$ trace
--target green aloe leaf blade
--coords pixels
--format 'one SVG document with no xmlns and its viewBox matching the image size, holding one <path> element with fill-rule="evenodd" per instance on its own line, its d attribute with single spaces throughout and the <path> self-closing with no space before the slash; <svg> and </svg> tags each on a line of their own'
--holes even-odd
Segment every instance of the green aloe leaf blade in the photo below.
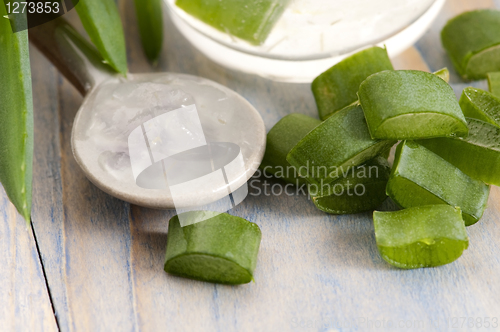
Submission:
<svg viewBox="0 0 500 332">
<path fill-rule="evenodd" d="M 161 0 L 135 0 L 135 6 L 141 39 L 144 51 L 147 57 L 152 63 L 156 63 L 159 57 L 162 48 L 163 36 L 163 24 Z"/>
<path fill-rule="evenodd" d="M 126 75 L 127 71 L 127 63 L 125 43 L 123 29 L 117 7 L 113 0 L 80 0 L 75 7 L 84 27 L 90 38 L 108 64 L 119 73 Z"/>
<path fill-rule="evenodd" d="M 468 248 L 469 241 L 459 208 L 445 205 L 429 205 L 393 212 L 381 212 L 375 211 L 373 215 L 376 240 L 379 251 L 383 259 L 390 264 L 400 268 L 409 269 L 440 266 L 454 261 L 461 256 L 464 250 Z"/>
<path fill-rule="evenodd" d="M 27 30 L 13 34 L 9 20 L 3 18 L 6 13 L 3 1 L 0 1 L 0 179 L 9 198 L 24 218 L 29 222 L 31 209 L 32 166 L 33 156 L 33 112 L 32 93 Z"/>
</svg>

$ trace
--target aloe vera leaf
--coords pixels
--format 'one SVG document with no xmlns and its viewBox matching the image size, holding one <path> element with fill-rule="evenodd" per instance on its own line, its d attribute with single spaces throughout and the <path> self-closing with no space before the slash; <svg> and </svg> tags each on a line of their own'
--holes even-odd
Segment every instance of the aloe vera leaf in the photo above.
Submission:
<svg viewBox="0 0 500 332">
<path fill-rule="evenodd" d="M 487 9 L 466 12 L 448 21 L 441 33 L 441 39 L 444 47 L 460 75 L 465 79 L 475 79 L 486 78 L 486 73 L 500 70 L 500 27 L 500 11 Z"/>
<path fill-rule="evenodd" d="M 306 178 L 311 184 L 323 185 L 331 182 L 338 178 L 351 167 L 358 166 L 384 152 L 397 142 L 393 140 L 375 140 L 371 139 L 361 107 L 356 104 L 347 107 L 331 116 L 310 132 L 291 149 L 286 158 L 289 163 L 297 168 L 299 175 Z"/>
<path fill-rule="evenodd" d="M 375 139 L 412 139 L 451 136 L 467 136 L 467 124 L 452 88 L 445 81 L 433 74 L 414 70 L 402 70 L 400 71 L 385 71 L 372 75 L 361 83 L 358 94 L 367 122 L 371 137 Z"/>
<path fill-rule="evenodd" d="M 290 0 L 247 0 L 242 2 L 241 0 L 176 0 L 176 5 L 184 11 L 211 26 L 221 31 L 244 40 L 252 44 L 257 45 L 263 44 L 277 21 L 283 13 Z"/>
<path fill-rule="evenodd" d="M 33 145 L 33 110 L 31 76 L 29 57 L 28 38 L 27 30 L 13 33 L 9 20 L 3 17 L 7 14 L 3 2 L 0 0 L 0 180 L 9 198 L 22 216 L 29 222 L 31 210 Z"/>
<path fill-rule="evenodd" d="M 459 208 L 445 205 L 428 205 L 392 212 L 381 212 L 375 211 L 373 215 L 376 241 L 378 249 L 383 259 L 390 264 L 400 268 L 409 269 L 438 266 L 450 263 L 459 258 L 468 247 L 469 241 Z"/>
<path fill-rule="evenodd" d="M 322 122 L 306 115 L 294 113 L 284 117 L 271 129 L 267 135 L 266 147 L 266 151 L 260 167 L 265 173 L 271 174 L 288 182 L 299 186 L 308 183 L 305 179 L 299 176 L 296 169 L 287 162 L 286 157 L 290 151 L 304 136 Z"/>
<path fill-rule="evenodd" d="M 433 74 L 439 77 L 445 81 L 445 82 L 449 83 L 450 73 L 449 75 L 449 71 L 446 67 L 434 72 L 433 73 Z"/>
<path fill-rule="evenodd" d="M 83 25 L 91 40 L 100 52 L 106 62 L 115 70 L 123 75 L 127 75 L 127 62 L 124 35 L 120 17 L 114 0 L 80 0 L 75 7 Z"/>
<path fill-rule="evenodd" d="M 169 220 L 168 237 L 164 270 L 171 274 L 192 279 L 225 284 L 240 284 L 247 283 L 253 280 L 253 273 L 256 266 L 261 237 L 261 231 L 257 225 L 241 218 L 223 213 L 204 221 L 181 227 L 177 215 Z"/>
<path fill-rule="evenodd" d="M 468 87 L 463 90 L 459 103 L 464 115 L 469 118 L 474 118 L 491 124 L 500 127 L 500 100 L 488 92 L 483 90 L 471 87 Z"/>
<path fill-rule="evenodd" d="M 489 184 L 500 186 L 500 128 L 476 119 L 467 118 L 469 130 L 469 136 L 466 138 L 437 138 L 426 140 L 420 140 L 417 142 L 437 154 L 458 168 L 463 172 L 473 178 Z"/>
<path fill-rule="evenodd" d="M 143 48 L 146 55 L 150 62 L 155 63 L 157 62 L 162 48 L 163 36 L 163 22 L 161 0 L 134 0 L 141 39 Z"/>
<path fill-rule="evenodd" d="M 491 72 L 493 73 L 488 73 L 488 80 L 489 92 L 493 95 L 499 98 L 500 98 L 500 72 Z"/>
<path fill-rule="evenodd" d="M 375 73 L 386 70 L 393 70 L 392 64 L 388 56 L 386 49 L 378 47 L 372 47 L 356 53 L 338 63 L 314 79 L 311 87 L 317 104 L 320 119 L 325 120 L 327 117 L 358 100 L 357 94 L 360 84 L 369 76 Z"/>
<path fill-rule="evenodd" d="M 390 168 L 386 159 L 381 156 L 377 156 L 364 164 L 350 169 L 346 174 L 337 180 L 318 188 L 316 185 L 309 185 L 308 189 L 313 202 L 318 209 L 331 214 L 349 214 L 358 213 L 375 209 L 383 203 L 387 196 L 385 192 L 386 185 L 390 174 Z"/>
<path fill-rule="evenodd" d="M 465 225 L 469 226 L 477 222 L 481 217 L 486 207 L 489 194 L 489 186 L 478 180 L 473 179 L 439 156 L 424 147 L 412 141 L 403 141 L 397 147 L 394 165 L 387 186 L 387 194 L 400 206 L 404 208 L 435 204 L 447 204 L 461 208 Z"/>
</svg>

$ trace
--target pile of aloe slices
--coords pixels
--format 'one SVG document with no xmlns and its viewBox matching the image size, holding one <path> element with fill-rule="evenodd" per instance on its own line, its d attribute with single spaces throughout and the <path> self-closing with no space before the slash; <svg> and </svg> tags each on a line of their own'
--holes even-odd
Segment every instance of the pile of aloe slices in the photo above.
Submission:
<svg viewBox="0 0 500 332">
<path fill-rule="evenodd" d="M 335 215 L 375 210 L 388 196 L 403 210 L 387 212 L 375 211 L 373 215 L 376 241 L 381 255 L 390 264 L 402 268 L 413 268 L 439 266 L 456 260 L 469 245 L 465 227 L 475 224 L 482 216 L 487 204 L 491 184 L 500 186 L 500 100 L 488 92 L 472 88 L 465 89 L 459 103 L 447 80 L 449 75 L 446 69 L 433 73 L 410 70 L 394 70 L 385 49 L 373 47 L 352 55 L 317 77 L 311 86 L 318 106 L 320 121 L 301 114 L 290 114 L 279 121 L 269 132 L 266 153 L 261 167 L 264 171 L 295 185 L 307 185 L 313 202 L 321 210 Z M 392 169 L 387 161 L 388 151 L 397 143 Z"/>
</svg>

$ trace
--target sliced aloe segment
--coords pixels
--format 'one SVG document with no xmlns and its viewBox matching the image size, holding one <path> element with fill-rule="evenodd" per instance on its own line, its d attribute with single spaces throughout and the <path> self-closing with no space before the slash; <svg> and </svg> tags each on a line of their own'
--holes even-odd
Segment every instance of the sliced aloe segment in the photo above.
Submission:
<svg viewBox="0 0 500 332">
<path fill-rule="evenodd" d="M 386 71 L 375 74 L 366 79 L 360 86 L 358 94 L 360 102 L 364 112 L 372 139 L 410 139 L 452 136 L 467 136 L 467 125 L 453 90 L 445 81 L 433 74 L 420 71 L 406 70 L 404 71 Z"/>
<path fill-rule="evenodd" d="M 164 270 L 171 274 L 197 280 L 226 284 L 241 284 L 250 282 L 253 278 L 253 272 L 256 266 L 261 237 L 261 231 L 257 225 L 241 218 L 223 213 L 204 221 L 181 227 L 177 216 L 172 217 L 169 222 L 167 247 Z"/>
<path fill-rule="evenodd" d="M 386 70 L 393 70 L 392 64 L 388 56 L 386 48 L 372 47 L 359 52 L 343 60 L 320 75 L 312 82 L 312 89 L 318 108 L 320 119 L 325 120 L 327 117 L 358 100 L 357 94 L 360 84 L 369 76 L 375 73 Z"/>
<path fill-rule="evenodd" d="M 310 183 L 320 185 L 327 184 L 340 177 L 341 172 L 346 171 L 351 167 L 358 166 L 384 152 L 397 142 L 393 140 L 375 140 L 371 139 L 361 107 L 357 105 L 351 105 L 332 115 L 309 133 L 289 152 L 286 159 L 291 165 L 296 167 L 300 176 L 305 177 Z"/>
<path fill-rule="evenodd" d="M 397 147 L 395 161 L 387 187 L 387 194 L 399 205 L 404 208 L 434 204 L 446 204 L 461 207 L 466 227 L 475 223 L 481 218 L 486 207 L 489 194 L 489 186 L 480 181 L 473 179 L 445 160 L 421 145 L 411 141 L 404 141 Z"/>
<path fill-rule="evenodd" d="M 449 81 L 450 76 L 449 74 L 449 70 L 445 67 L 433 73 L 435 75 L 439 77 L 444 80 L 444 81 L 448 83 Z"/>
<path fill-rule="evenodd" d="M 459 103 L 464 115 L 469 118 L 473 118 L 484 121 L 496 126 L 500 127 L 500 99 L 497 98 L 490 93 L 483 90 L 470 87 L 463 90 Z"/>
<path fill-rule="evenodd" d="M 390 264 L 400 268 L 409 269 L 444 265 L 452 262 L 461 256 L 464 250 L 468 248 L 469 241 L 461 214 L 460 208 L 444 205 L 429 205 L 391 212 L 381 212 L 375 211 L 373 215 L 376 241 L 381 257 Z"/>
<path fill-rule="evenodd" d="M 448 21 L 441 33 L 442 44 L 447 52 L 460 75 L 465 79 L 475 79 L 486 78 L 487 73 L 500 70 L 500 11 L 496 10 L 485 9 L 473 11 L 463 13 Z"/>
<path fill-rule="evenodd" d="M 385 188 L 390 174 L 390 168 L 386 158 L 379 156 L 362 165 L 352 168 L 344 174 L 337 180 L 321 187 L 313 184 L 309 185 L 309 193 L 313 201 L 317 208 L 325 212 L 333 214 L 352 214 L 372 210 L 381 205 L 386 198 Z"/>
<path fill-rule="evenodd" d="M 242 2 L 241 0 L 176 0 L 176 5 L 184 11 L 211 26 L 221 31 L 244 40 L 252 44 L 257 45 L 262 44 L 266 39 L 277 21 L 283 13 L 290 0 L 247 0 Z"/>
<path fill-rule="evenodd" d="M 468 118 L 469 136 L 466 138 L 438 138 L 418 141 L 418 143 L 424 146 L 457 167 L 463 172 L 473 178 L 492 185 L 500 186 L 500 128 L 479 120 Z"/>
<path fill-rule="evenodd" d="M 116 3 L 112 0 L 80 0 L 75 8 L 85 29 L 94 45 L 95 45 L 103 57 L 110 66 L 118 72 L 126 76 L 127 72 L 127 63 L 125 42 L 122 24 Z"/>
<path fill-rule="evenodd" d="M 267 135 L 266 147 L 266 151 L 260 167 L 265 173 L 271 174 L 288 182 L 297 185 L 307 184 L 306 180 L 298 175 L 296 168 L 290 165 L 286 159 L 287 155 L 294 146 L 308 133 L 322 122 L 304 114 L 294 113 L 284 117 L 271 129 Z"/>
<path fill-rule="evenodd" d="M 500 72 L 491 72 L 493 73 L 488 73 L 488 84 L 490 93 L 495 96 L 499 98 L 500 98 Z"/>
</svg>

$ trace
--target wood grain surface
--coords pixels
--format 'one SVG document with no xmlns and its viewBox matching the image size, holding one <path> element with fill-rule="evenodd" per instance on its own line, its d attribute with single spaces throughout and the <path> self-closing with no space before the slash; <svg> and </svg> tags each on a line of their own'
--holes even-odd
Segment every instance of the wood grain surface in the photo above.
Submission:
<svg viewBox="0 0 500 332">
<path fill-rule="evenodd" d="M 174 212 L 152 210 L 130 205 L 103 193 L 88 181 L 73 158 L 70 143 L 72 121 L 83 98 L 35 49 L 31 49 L 35 111 L 35 148 L 32 232 L 7 201 L 4 193 L 0 191 L 0 245 L 2 249 L 0 330 L 37 331 L 90 331 L 368 331 L 466 331 L 475 329 L 462 324 L 461 316 L 485 323 L 486 317 L 500 319 L 500 188 L 492 188 L 488 209 L 479 223 L 467 229 L 470 239 L 470 247 L 457 262 L 441 267 L 407 271 L 393 268 L 384 262 L 378 253 L 370 213 L 336 216 L 321 213 L 304 194 L 257 195 L 258 190 L 269 189 L 277 182 L 263 177 L 255 178 L 247 200 L 229 212 L 258 224 L 263 234 L 254 283 L 240 286 L 224 286 L 173 277 L 162 271 L 167 235 L 167 223 Z M 165 37 L 163 54 L 157 68 L 151 68 L 141 50 L 132 0 L 121 0 L 119 4 L 126 36 L 130 72 L 170 71 L 202 76 L 223 84 L 243 95 L 262 114 L 268 130 L 283 116 L 295 111 L 317 117 L 316 107 L 309 85 L 281 83 L 225 69 L 207 59 L 184 39 L 165 16 Z M 452 85 L 457 93 L 470 84 L 461 82 L 441 46 L 439 32 L 449 18 L 465 10 L 479 8 L 500 7 L 500 0 L 449 0 L 436 22 L 417 44 L 393 60 L 397 69 L 435 70 L 445 67 L 450 68 Z M 485 81 L 471 83 L 484 89 Z M 68 17 L 76 22 L 76 16 L 72 12 Z M 458 329 L 451 326 L 457 317 Z"/>
</svg>

